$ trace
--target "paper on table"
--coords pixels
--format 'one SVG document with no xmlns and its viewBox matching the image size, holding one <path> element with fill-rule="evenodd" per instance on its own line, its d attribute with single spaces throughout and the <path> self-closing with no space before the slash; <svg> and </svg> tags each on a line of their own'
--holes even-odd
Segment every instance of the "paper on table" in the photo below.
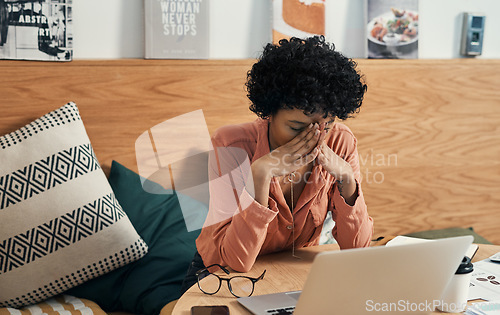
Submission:
<svg viewBox="0 0 500 315">
<path fill-rule="evenodd" d="M 433 240 L 419 238 L 403 236 L 399 235 L 401 236 L 397 236 L 387 243 L 386 246 L 400 245 L 405 244 L 419 243 L 422 242 L 431 241 Z M 471 260 L 478 248 L 478 244 L 471 244 L 465 255 L 471 258 Z"/>
<path fill-rule="evenodd" d="M 474 270 L 471 277 L 468 300 L 476 299 L 481 299 L 489 301 L 498 300 L 500 293 L 500 263 L 492 262 L 489 258 L 481 261 L 474 263 Z"/>
<path fill-rule="evenodd" d="M 484 302 L 480 302 L 474 303 L 470 306 L 467 309 L 465 313 L 467 315 L 500 315 L 500 300 L 496 300 L 498 301 Z"/>
</svg>

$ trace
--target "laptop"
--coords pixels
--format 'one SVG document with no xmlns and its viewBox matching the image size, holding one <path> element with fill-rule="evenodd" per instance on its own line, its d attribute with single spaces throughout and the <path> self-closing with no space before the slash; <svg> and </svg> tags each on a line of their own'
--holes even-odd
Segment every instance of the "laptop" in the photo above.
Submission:
<svg viewBox="0 0 500 315">
<path fill-rule="evenodd" d="M 372 314 L 376 313 L 391 314 L 398 314 L 403 311 L 415 314 L 428 314 L 434 311 L 448 283 L 456 271 L 474 237 L 470 235 L 436 240 L 431 242 L 352 249 L 339 251 L 322 252 L 316 255 L 302 291 L 286 292 L 264 295 L 238 298 L 238 302 L 254 314 L 313 314 Z"/>
</svg>

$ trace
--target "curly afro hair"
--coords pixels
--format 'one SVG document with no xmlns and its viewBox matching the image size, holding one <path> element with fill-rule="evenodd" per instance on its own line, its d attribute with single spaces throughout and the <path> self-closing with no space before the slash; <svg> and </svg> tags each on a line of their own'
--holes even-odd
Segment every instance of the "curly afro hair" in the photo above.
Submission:
<svg viewBox="0 0 500 315">
<path fill-rule="evenodd" d="M 247 73 L 247 95 L 251 102 L 250 110 L 262 118 L 267 118 L 274 114 L 281 109 L 302 109 L 306 115 L 321 113 L 326 117 L 333 116 L 343 120 L 348 118 L 358 111 L 367 88 L 363 76 L 356 71 L 357 63 L 336 51 L 334 45 L 326 42 L 323 36 L 317 36 L 304 39 L 295 38 L 279 40 L 279 45 L 267 44 L 260 58 Z"/>
</svg>

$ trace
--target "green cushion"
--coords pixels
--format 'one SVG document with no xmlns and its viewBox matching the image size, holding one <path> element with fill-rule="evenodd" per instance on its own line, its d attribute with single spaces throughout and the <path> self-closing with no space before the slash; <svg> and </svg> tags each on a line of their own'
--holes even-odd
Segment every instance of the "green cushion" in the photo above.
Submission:
<svg viewBox="0 0 500 315">
<path fill-rule="evenodd" d="M 69 291 L 68 294 L 92 300 L 99 304 L 105 311 L 125 311 L 137 314 L 159 314 L 162 307 L 171 301 L 180 298 L 180 288 L 187 270 L 196 250 L 195 241 L 201 230 L 188 232 L 184 221 L 177 194 L 170 191 L 163 191 L 171 194 L 151 194 L 144 191 L 138 174 L 113 161 L 109 178 L 110 184 L 117 198 L 136 230 L 149 246 L 149 252 L 142 259 L 86 283 Z M 199 205 L 193 200 L 193 208 Z M 164 190 L 157 184 L 158 191 Z"/>
<path fill-rule="evenodd" d="M 466 228 L 454 227 L 450 228 L 435 230 L 430 230 L 411 233 L 404 236 L 407 236 L 428 239 L 432 239 L 445 238 L 449 237 L 470 235 L 474 236 L 474 243 L 483 244 L 493 244 L 475 232 L 472 227 Z"/>
</svg>

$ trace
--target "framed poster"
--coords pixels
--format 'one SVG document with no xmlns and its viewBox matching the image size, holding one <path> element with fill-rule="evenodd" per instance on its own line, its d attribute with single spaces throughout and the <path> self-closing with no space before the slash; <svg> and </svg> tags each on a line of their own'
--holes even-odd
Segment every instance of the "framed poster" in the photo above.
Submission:
<svg viewBox="0 0 500 315">
<path fill-rule="evenodd" d="M 326 0 L 272 0 L 273 6 L 273 35 L 273 43 L 278 43 L 280 39 L 288 39 L 292 37 L 306 38 L 316 35 L 325 35 L 325 10 Z"/>
<path fill-rule="evenodd" d="M 72 0 L 0 0 L 0 59 L 36 60 L 49 61 L 72 61 L 73 51 L 72 14 Z"/>
<path fill-rule="evenodd" d="M 207 59 L 209 56 L 209 0 L 193 0 L 189 1 L 181 0 L 145 0 L 145 59 Z"/>
<path fill-rule="evenodd" d="M 418 0 L 366 0 L 366 26 L 367 36 L 366 40 L 367 58 L 392 59 L 418 59 L 419 18 L 418 9 Z"/>
</svg>

